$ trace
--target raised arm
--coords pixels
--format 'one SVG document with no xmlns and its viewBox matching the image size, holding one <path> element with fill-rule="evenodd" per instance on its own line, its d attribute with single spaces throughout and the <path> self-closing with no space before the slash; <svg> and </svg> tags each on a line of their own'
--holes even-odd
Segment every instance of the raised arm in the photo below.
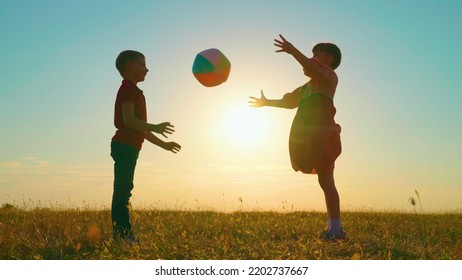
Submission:
<svg viewBox="0 0 462 280">
<path fill-rule="evenodd" d="M 316 79 L 320 79 L 326 76 L 326 72 L 321 68 L 320 68 L 318 63 L 316 59 L 307 57 L 288 41 L 279 33 L 280 39 L 275 39 L 274 45 L 280 48 L 275 52 L 285 52 L 291 55 L 301 64 L 304 69 L 304 73 L 309 77 Z"/>
</svg>

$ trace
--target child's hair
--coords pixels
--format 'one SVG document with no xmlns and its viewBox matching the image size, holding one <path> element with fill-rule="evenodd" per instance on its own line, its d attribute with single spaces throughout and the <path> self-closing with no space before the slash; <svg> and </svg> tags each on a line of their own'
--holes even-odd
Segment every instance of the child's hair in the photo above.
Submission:
<svg viewBox="0 0 462 280">
<path fill-rule="evenodd" d="M 124 76 L 124 69 L 127 63 L 132 61 L 139 57 L 144 57 L 144 55 L 140 52 L 132 50 L 124 50 L 126 51 L 122 51 L 118 56 L 116 60 L 115 65 L 121 76 Z"/>
<path fill-rule="evenodd" d="M 313 47 L 312 51 L 321 51 L 333 56 L 334 58 L 332 65 L 331 65 L 333 69 L 335 69 L 340 65 L 341 61 L 341 52 L 340 50 L 335 44 L 331 43 L 318 43 Z"/>
</svg>

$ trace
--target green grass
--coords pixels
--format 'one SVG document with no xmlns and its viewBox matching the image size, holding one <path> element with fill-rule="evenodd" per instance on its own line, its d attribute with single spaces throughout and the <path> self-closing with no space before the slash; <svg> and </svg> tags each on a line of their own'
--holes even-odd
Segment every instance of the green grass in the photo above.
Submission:
<svg viewBox="0 0 462 280">
<path fill-rule="evenodd" d="M 273 259 L 277 260 L 296 259 L 462 259 L 462 215 L 458 213 L 447 213 L 435 214 L 413 213 L 350 212 L 342 213 L 342 220 L 349 237 L 348 242 L 322 242 L 317 238 L 325 226 L 326 220 L 325 213 L 313 212 L 290 212 L 286 213 L 266 212 L 244 212 L 224 213 L 209 211 L 133 211 L 132 222 L 140 242 L 133 246 L 112 240 L 110 212 L 106 210 L 91 211 L 81 210 L 55 210 L 45 209 L 23 210 L 12 207 L 2 207 L 0 211 L 0 259 L 196 259 Z"/>
</svg>

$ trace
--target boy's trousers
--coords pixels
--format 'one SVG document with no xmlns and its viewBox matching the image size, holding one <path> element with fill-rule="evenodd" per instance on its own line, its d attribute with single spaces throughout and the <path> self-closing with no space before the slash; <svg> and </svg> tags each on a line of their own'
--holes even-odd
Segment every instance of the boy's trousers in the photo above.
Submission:
<svg viewBox="0 0 462 280">
<path fill-rule="evenodd" d="M 137 148 L 113 141 L 111 143 L 111 156 L 114 160 L 114 184 L 111 210 L 113 227 L 115 237 L 129 237 L 132 233 L 132 229 L 130 221 L 129 208 L 129 201 L 131 196 L 131 192 L 134 186 L 133 184 L 135 168 L 139 154 L 139 150 Z"/>
</svg>

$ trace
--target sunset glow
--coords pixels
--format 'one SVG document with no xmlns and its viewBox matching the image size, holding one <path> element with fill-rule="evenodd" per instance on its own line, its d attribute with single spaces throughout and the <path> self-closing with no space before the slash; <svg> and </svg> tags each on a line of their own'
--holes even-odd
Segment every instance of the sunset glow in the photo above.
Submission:
<svg viewBox="0 0 462 280">
<path fill-rule="evenodd" d="M 226 141 L 242 147 L 254 147 L 264 141 L 268 128 L 268 124 L 262 113 L 255 109 L 242 107 L 238 107 L 238 108 L 231 110 L 225 117 L 223 128 Z"/>
<path fill-rule="evenodd" d="M 317 42 L 335 42 L 342 50 L 342 62 L 336 71 L 339 81 L 334 100 L 337 111 L 335 119 L 341 126 L 342 153 L 335 163 L 335 181 L 340 194 L 342 209 L 388 209 L 413 210 L 408 198 L 418 190 L 426 211 L 460 209 L 462 202 L 462 109 L 460 76 L 462 32 L 454 32 L 454 26 L 462 26 L 462 1 L 372 1 L 221 1 L 217 6 L 208 1 L 125 1 L 44 1 L 4 1 L 0 10 L 0 32 L 2 36 L 0 80 L 0 128 L 0 203 L 26 204 L 35 203 L 82 205 L 88 203 L 109 208 L 113 186 L 113 161 L 110 155 L 110 142 L 115 130 L 113 122 L 115 97 L 122 80 L 113 63 L 121 50 L 134 49 L 144 53 L 149 71 L 144 81 L 138 84 L 146 99 L 148 123 L 172 122 L 175 132 L 162 140 L 178 142 L 183 148 L 177 155 L 144 141 L 136 169 L 132 205 L 150 205 L 160 209 L 214 209 L 227 211 L 252 209 L 284 211 L 290 209 L 325 211 L 324 199 L 316 176 L 293 172 L 288 152 L 288 140 L 291 124 L 296 111 L 278 108 L 249 108 L 249 96 L 259 97 L 261 89 L 269 99 L 277 99 L 307 82 L 301 65 L 289 54 L 276 52 L 274 40 L 281 33 L 303 53 L 311 57 L 311 49 Z M 191 71 L 197 53 L 210 48 L 217 48 L 229 59 L 231 66 L 228 79 L 218 86 L 206 87 L 199 83 Z"/>
</svg>

